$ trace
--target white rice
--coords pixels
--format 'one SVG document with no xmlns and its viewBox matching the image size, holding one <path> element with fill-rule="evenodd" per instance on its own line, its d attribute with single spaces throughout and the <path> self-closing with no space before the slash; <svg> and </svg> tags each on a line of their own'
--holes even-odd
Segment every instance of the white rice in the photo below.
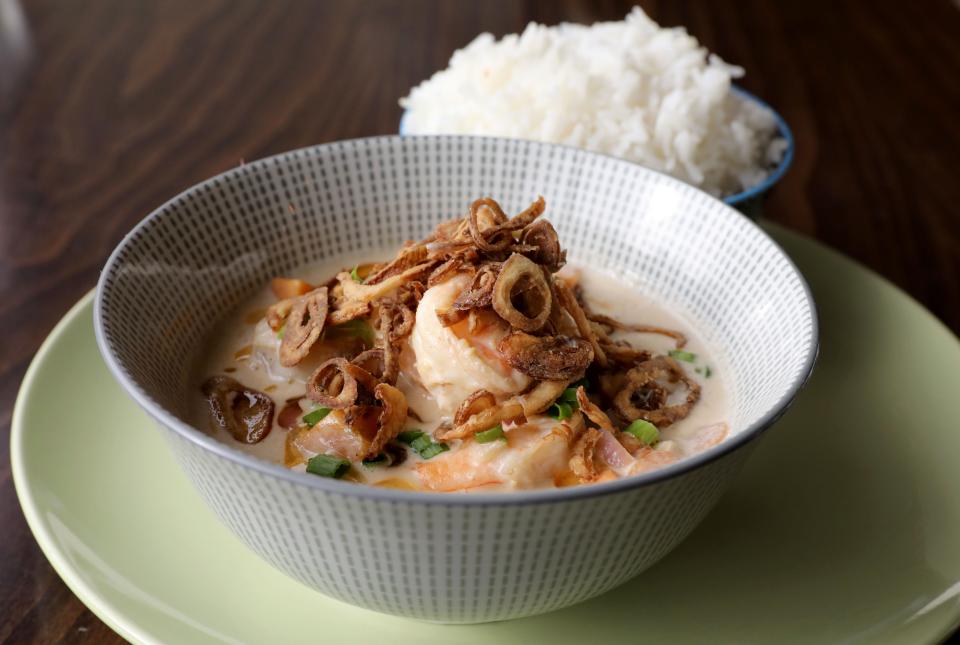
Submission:
<svg viewBox="0 0 960 645">
<path fill-rule="evenodd" d="M 770 110 L 731 94 L 731 80 L 744 76 L 744 70 L 708 53 L 684 28 L 661 28 L 637 7 L 623 21 L 586 25 L 564 24 L 553 27 L 530 23 L 521 35 L 511 34 L 498 41 L 486 32 L 452 56 L 449 66 L 418 86 L 399 102 L 407 111 L 404 125 L 406 134 L 473 134 L 533 139 L 576 146 L 616 156 L 668 173 L 718 196 L 734 194 L 760 183 L 782 156 L 787 142 L 775 136 L 776 126 Z"/>
</svg>

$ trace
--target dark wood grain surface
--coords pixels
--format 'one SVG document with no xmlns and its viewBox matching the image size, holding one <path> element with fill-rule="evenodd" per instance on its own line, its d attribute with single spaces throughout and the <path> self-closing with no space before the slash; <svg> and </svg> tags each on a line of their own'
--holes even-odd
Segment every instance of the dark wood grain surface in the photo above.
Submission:
<svg viewBox="0 0 960 645">
<path fill-rule="evenodd" d="M 7 437 L 14 398 L 24 371 L 41 341 L 66 310 L 92 287 L 109 252 L 139 219 L 172 195 L 241 161 L 330 140 L 395 132 L 400 112 L 396 99 L 447 61 L 451 53 L 484 29 L 498 35 L 522 29 L 529 20 L 586 22 L 623 17 L 630 2 L 410 0 L 303 2 L 101 0 L 33 2 L 0 0 L 0 607 L 0 642 L 106 642 L 119 640 L 70 593 L 44 559 L 27 528 L 12 488 Z M 907 291 L 957 332 L 960 325 L 960 5 L 954 0 L 903 2 L 669 1 L 642 3 L 662 25 L 684 25 L 713 51 L 749 70 L 741 84 L 773 104 L 794 128 L 798 144 L 795 165 L 766 204 L 769 218 L 814 237 L 869 266 Z"/>
</svg>

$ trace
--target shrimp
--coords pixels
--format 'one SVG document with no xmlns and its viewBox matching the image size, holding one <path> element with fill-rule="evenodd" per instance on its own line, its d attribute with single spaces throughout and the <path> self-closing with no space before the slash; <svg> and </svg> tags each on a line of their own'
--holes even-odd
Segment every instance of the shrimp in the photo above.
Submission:
<svg viewBox="0 0 960 645">
<path fill-rule="evenodd" d="M 468 275 L 458 275 L 429 289 L 424 293 L 416 313 L 416 321 L 409 341 L 422 385 L 435 400 L 441 412 L 448 415 L 473 392 L 486 390 L 497 396 L 508 396 L 516 394 L 527 388 L 531 381 L 530 377 L 512 368 L 497 350 L 498 343 L 509 331 L 508 327 L 494 315 L 478 315 L 469 317 L 449 327 L 444 325 L 437 314 L 447 309 L 459 293 L 471 283 Z"/>
<path fill-rule="evenodd" d="M 418 463 L 415 469 L 425 489 L 440 491 L 466 490 L 489 485 L 497 485 L 509 488 L 527 488 L 552 485 L 567 471 L 571 442 L 583 428 L 567 422 L 559 423 L 548 416 L 539 416 L 523 424 L 506 430 L 506 441 L 500 440 L 483 444 L 469 440 L 458 447 L 431 460 Z"/>
</svg>

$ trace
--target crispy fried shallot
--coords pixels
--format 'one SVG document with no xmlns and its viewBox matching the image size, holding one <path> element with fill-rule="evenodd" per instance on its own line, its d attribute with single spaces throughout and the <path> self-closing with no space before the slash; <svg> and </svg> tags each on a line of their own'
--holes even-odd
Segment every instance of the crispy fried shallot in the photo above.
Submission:
<svg viewBox="0 0 960 645">
<path fill-rule="evenodd" d="M 544 412 L 561 395 L 568 385 L 569 381 L 565 380 L 543 380 L 526 393 L 517 397 L 525 416 L 530 416 Z"/>
<path fill-rule="evenodd" d="M 207 399 L 212 419 L 216 426 L 232 435 L 235 440 L 249 444 L 256 444 L 268 435 L 272 427 L 275 404 L 269 396 L 261 391 L 246 387 L 234 379 L 226 376 L 212 376 L 204 382 L 201 389 Z"/>
<path fill-rule="evenodd" d="M 617 430 L 607 415 L 587 397 L 584 386 L 577 387 L 577 401 L 581 412 L 592 422 L 603 430 L 615 435 L 617 434 Z"/>
<path fill-rule="evenodd" d="M 368 315 L 370 311 L 370 304 L 366 302 L 350 301 L 341 303 L 332 311 L 328 314 L 328 324 L 331 326 L 339 325 Z"/>
<path fill-rule="evenodd" d="M 407 283 L 426 274 L 435 266 L 436 262 L 428 261 L 409 268 L 398 274 L 391 276 L 376 284 L 362 284 L 354 281 L 349 272 L 341 272 L 336 276 L 343 290 L 343 295 L 346 300 L 356 302 L 367 303 L 388 296 Z"/>
<path fill-rule="evenodd" d="M 471 203 L 468 219 L 469 230 L 473 243 L 481 250 L 487 252 L 495 252 L 507 250 L 514 241 L 512 235 L 500 232 L 498 225 L 503 224 L 507 219 L 499 204 L 491 198 L 481 198 Z"/>
<path fill-rule="evenodd" d="M 581 376 L 594 359 L 594 353 L 588 342 L 581 339 L 564 336 L 556 336 L 536 337 L 520 331 L 515 331 L 502 338 L 498 345 L 498 349 L 508 364 L 523 373 L 538 379 L 557 380 L 571 380 Z"/>
<path fill-rule="evenodd" d="M 601 367 L 605 367 L 607 363 L 606 355 L 601 347 L 591 324 L 577 299 L 570 288 L 562 281 L 556 281 L 555 284 L 560 303 L 567 311 L 573 319 L 582 338 L 586 339 L 593 349 L 595 359 Z"/>
<path fill-rule="evenodd" d="M 305 358 L 316 341 L 320 338 L 326 319 L 328 311 L 328 287 L 320 287 L 296 299 L 286 319 L 285 329 L 279 352 L 279 359 L 282 366 L 289 367 L 294 366 Z"/>
<path fill-rule="evenodd" d="M 500 263 L 491 263 L 481 267 L 474 276 L 470 286 L 459 294 L 447 311 L 438 312 L 438 317 L 445 326 L 451 326 L 463 319 L 468 311 L 490 306 L 493 298 L 493 292 L 500 270 Z"/>
<path fill-rule="evenodd" d="M 539 266 L 524 256 L 514 252 L 503 264 L 493 286 L 491 304 L 498 315 L 515 328 L 523 331 L 532 332 L 541 329 L 549 318 L 552 304 L 552 292 Z"/>
<path fill-rule="evenodd" d="M 497 406 L 487 408 L 472 416 L 463 423 L 452 428 L 438 432 L 438 438 L 442 440 L 459 439 L 470 437 L 478 432 L 489 429 L 505 421 L 523 416 L 523 408 L 518 401 L 511 399 Z"/>
<path fill-rule="evenodd" d="M 602 437 L 601 431 L 594 428 L 589 428 L 580 435 L 573 447 L 572 456 L 569 461 L 569 466 L 572 472 L 583 482 L 590 482 L 596 480 L 600 473 L 597 462 L 597 447 Z"/>
<path fill-rule="evenodd" d="M 648 421 L 661 428 L 666 427 L 688 415 L 693 405 L 700 399 L 700 385 L 688 378 L 678 363 L 670 357 L 659 356 L 638 365 L 627 373 L 626 384 L 614 399 L 614 404 L 618 412 L 629 421 L 640 419 Z M 667 400 L 676 383 L 681 383 L 687 388 L 684 402 L 673 405 L 667 405 Z"/>
<path fill-rule="evenodd" d="M 611 317 L 601 314 L 590 312 L 586 316 L 593 321 L 608 326 L 613 329 L 642 333 L 646 333 L 667 336 L 675 340 L 677 349 L 685 346 L 687 342 L 686 336 L 682 333 L 678 331 L 656 326 L 632 324 L 623 323 Z"/>
<path fill-rule="evenodd" d="M 532 249 L 523 253 L 534 262 L 540 265 L 552 274 L 558 271 L 564 266 L 566 260 L 566 252 L 562 250 L 556 230 L 548 220 L 541 220 L 535 222 L 525 229 L 520 240 L 521 244 Z"/>
<path fill-rule="evenodd" d="M 459 426 L 475 415 L 482 411 L 497 405 L 496 397 L 487 390 L 482 389 L 474 392 L 465 399 L 460 405 L 456 411 L 453 420 L 454 424 Z"/>
<path fill-rule="evenodd" d="M 364 285 L 373 285 L 381 283 L 388 278 L 402 273 L 424 262 L 427 258 L 428 254 L 428 250 L 426 244 L 415 244 L 401 249 L 396 258 L 374 272 L 367 276 L 363 282 Z"/>
<path fill-rule="evenodd" d="M 366 452 L 365 457 L 373 457 L 382 452 L 386 445 L 396 437 L 402 429 L 407 419 L 407 400 L 401 391 L 387 383 L 379 383 L 374 390 L 374 396 L 380 403 L 382 407 L 378 421 L 378 429 Z"/>
<path fill-rule="evenodd" d="M 319 366 L 310 377 L 306 385 L 306 393 L 309 398 L 324 407 L 335 409 L 345 409 L 355 404 L 361 394 L 359 385 L 363 385 L 368 392 L 372 392 L 377 384 L 376 378 L 361 367 L 352 364 L 344 358 L 336 357 L 330 359 Z"/>
</svg>

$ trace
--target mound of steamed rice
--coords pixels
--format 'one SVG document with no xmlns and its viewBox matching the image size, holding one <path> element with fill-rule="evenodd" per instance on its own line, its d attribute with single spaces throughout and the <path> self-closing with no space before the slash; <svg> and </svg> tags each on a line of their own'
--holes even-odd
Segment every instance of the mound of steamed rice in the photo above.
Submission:
<svg viewBox="0 0 960 645">
<path fill-rule="evenodd" d="M 787 143 L 777 135 L 772 112 L 731 92 L 731 79 L 742 77 L 745 71 L 707 52 L 684 28 L 661 28 L 637 7 L 622 21 L 587 25 L 563 24 L 553 27 L 530 23 L 521 35 L 511 34 L 498 41 L 486 32 L 452 56 L 449 66 L 418 86 L 399 102 L 407 111 L 404 124 L 406 134 L 470 134 L 532 139 L 571 145 L 620 157 L 667 173 L 718 196 L 732 195 L 760 183 L 782 156 Z"/>
</svg>

